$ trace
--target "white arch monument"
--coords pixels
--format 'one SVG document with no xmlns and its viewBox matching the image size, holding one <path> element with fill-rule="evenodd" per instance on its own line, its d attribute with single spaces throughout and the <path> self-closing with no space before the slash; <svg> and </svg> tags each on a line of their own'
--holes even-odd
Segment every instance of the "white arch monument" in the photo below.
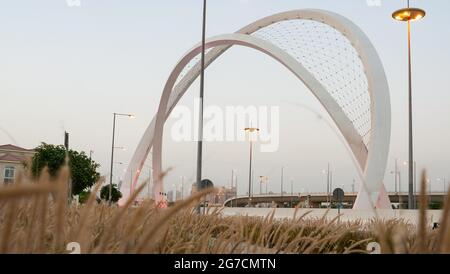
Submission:
<svg viewBox="0 0 450 274">
<path fill-rule="evenodd" d="M 247 26 L 235 33 L 218 36 L 206 40 L 207 53 L 205 59 L 206 68 L 232 46 L 242 46 L 257 50 L 275 59 L 301 80 L 323 106 L 337 126 L 347 143 L 363 182 L 360 188 L 354 209 L 392 208 L 383 183 L 390 141 L 391 117 L 389 90 L 383 66 L 375 49 L 368 38 L 359 27 L 343 16 L 327 11 L 311 9 L 284 12 L 266 17 Z M 146 130 L 134 154 L 126 172 L 122 186 L 123 197 L 121 203 L 134 191 L 143 166 L 151 150 L 153 170 L 153 193 L 156 203 L 160 202 L 163 198 L 159 193 L 163 192 L 162 167 L 162 140 L 164 124 L 173 109 L 200 73 L 200 63 L 189 66 L 201 52 L 200 43 L 185 54 L 172 71 L 165 85 L 157 113 Z M 320 55 L 326 47 L 336 55 Z M 296 31 L 304 31 L 298 36 L 292 35 Z M 297 38 L 302 41 L 292 44 Z M 315 59 L 308 60 L 313 55 Z"/>
</svg>

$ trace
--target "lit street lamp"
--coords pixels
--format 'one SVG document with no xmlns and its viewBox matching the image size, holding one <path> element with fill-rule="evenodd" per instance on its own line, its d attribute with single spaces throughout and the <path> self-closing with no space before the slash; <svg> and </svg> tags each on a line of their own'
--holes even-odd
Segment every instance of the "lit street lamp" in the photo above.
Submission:
<svg viewBox="0 0 450 274">
<path fill-rule="evenodd" d="M 130 114 L 113 113 L 113 130 L 112 137 L 111 156 L 111 169 L 110 176 L 109 195 L 109 203 L 111 203 L 112 194 L 112 190 L 113 172 L 114 157 L 115 143 L 115 131 L 116 117 L 119 116 L 125 116 L 130 118 L 134 118 L 134 115 Z"/>
<path fill-rule="evenodd" d="M 424 10 L 410 7 L 410 1 L 408 0 L 407 3 L 407 8 L 401 9 L 394 12 L 392 16 L 395 20 L 402 21 L 406 21 L 408 24 L 408 63 L 409 89 L 408 93 L 409 97 L 409 181 L 408 208 L 412 210 L 414 201 L 413 198 L 413 164 L 414 160 L 413 155 L 413 149 L 412 110 L 412 73 L 411 50 L 411 21 L 416 21 L 422 19 L 426 14 Z"/>
</svg>

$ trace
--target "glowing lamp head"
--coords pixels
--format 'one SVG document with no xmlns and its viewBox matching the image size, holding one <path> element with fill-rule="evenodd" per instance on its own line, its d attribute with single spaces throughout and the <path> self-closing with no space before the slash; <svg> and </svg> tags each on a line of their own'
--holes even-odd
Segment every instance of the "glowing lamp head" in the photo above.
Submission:
<svg viewBox="0 0 450 274">
<path fill-rule="evenodd" d="M 255 132 L 256 131 L 257 132 L 261 130 L 258 128 L 245 128 L 244 130 L 247 132 Z"/>
<path fill-rule="evenodd" d="M 402 21 L 416 21 L 421 19 L 425 17 L 426 13 L 424 10 L 417 8 L 405 8 L 395 11 L 392 15 L 392 16 L 395 20 Z"/>
</svg>

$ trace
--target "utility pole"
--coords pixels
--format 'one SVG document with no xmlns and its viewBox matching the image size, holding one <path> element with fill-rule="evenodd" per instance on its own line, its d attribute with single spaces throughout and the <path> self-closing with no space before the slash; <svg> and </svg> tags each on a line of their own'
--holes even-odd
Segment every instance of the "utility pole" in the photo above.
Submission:
<svg viewBox="0 0 450 274">
<path fill-rule="evenodd" d="M 412 100 L 412 64 L 411 41 L 411 21 L 416 21 L 421 19 L 425 17 L 426 13 L 424 10 L 410 7 L 410 1 L 408 0 L 407 3 L 407 7 L 396 11 L 391 16 L 396 20 L 400 21 L 407 22 L 407 35 L 408 57 L 408 115 L 409 134 L 408 146 L 409 150 L 408 173 L 408 209 L 415 209 L 414 200 L 414 173 L 413 140 L 413 113 L 412 109 L 413 105 Z"/>
<path fill-rule="evenodd" d="M 64 136 L 64 144 L 66 151 L 66 164 L 69 165 L 69 133 L 65 131 Z M 68 178 L 68 196 L 70 202 L 72 199 L 72 181 L 70 175 Z"/>
<path fill-rule="evenodd" d="M 261 129 L 253 127 L 250 126 L 249 128 L 245 128 L 244 130 L 249 133 L 250 148 L 249 159 L 249 177 L 248 196 L 248 205 L 250 208 L 251 204 L 251 201 L 252 185 L 253 172 L 252 167 L 253 147 L 252 133 L 255 132 L 257 132 Z"/>
<path fill-rule="evenodd" d="M 204 116 L 203 118 L 204 98 L 204 79 L 205 61 L 205 57 L 206 23 L 206 7 L 207 1 L 205 0 L 203 2 L 203 9 L 202 32 L 202 40 L 201 63 L 200 88 L 200 93 L 199 97 L 200 101 L 199 112 L 199 124 L 198 133 L 197 156 L 197 166 L 196 181 L 198 191 L 201 187 L 202 173 L 202 163 L 203 141 L 203 122 Z M 200 213 L 200 205 L 197 209 L 197 213 Z"/>
<path fill-rule="evenodd" d="M 398 180 L 397 181 L 398 174 L 398 159 L 395 159 L 395 172 L 394 170 L 395 176 L 395 191 L 397 194 L 397 190 Z"/>
<path fill-rule="evenodd" d="M 330 187 L 330 163 L 328 163 L 327 170 L 327 201 L 330 205 L 331 204 L 330 197 L 330 190 L 331 192 Z"/>
</svg>

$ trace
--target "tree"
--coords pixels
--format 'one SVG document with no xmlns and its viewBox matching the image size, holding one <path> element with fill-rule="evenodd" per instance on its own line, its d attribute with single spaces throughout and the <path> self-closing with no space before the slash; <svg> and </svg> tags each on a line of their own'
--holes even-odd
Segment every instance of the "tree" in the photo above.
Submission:
<svg viewBox="0 0 450 274">
<path fill-rule="evenodd" d="M 91 194 L 91 192 L 86 190 L 84 191 L 82 191 L 79 195 L 79 203 L 83 204 L 86 203 L 89 198 Z"/>
<path fill-rule="evenodd" d="M 122 194 L 118 188 L 116 184 L 113 184 L 111 190 L 111 197 L 112 197 L 111 201 L 114 203 L 118 202 L 119 200 L 122 196 Z M 100 197 L 102 200 L 109 201 L 109 192 L 110 186 L 109 184 L 102 187 L 100 193 Z"/>
<path fill-rule="evenodd" d="M 97 171 L 97 169 L 100 165 L 92 160 L 83 152 L 80 153 L 73 150 L 66 150 L 65 146 L 42 143 L 40 146 L 35 149 L 35 154 L 33 157 L 31 164 L 31 172 L 34 177 L 37 178 L 41 175 L 42 170 L 47 167 L 49 174 L 52 178 L 56 177 L 60 169 L 65 163 L 66 156 L 68 156 L 71 181 L 72 181 L 72 196 L 78 195 L 91 187 L 100 179 L 100 175 Z"/>
</svg>

